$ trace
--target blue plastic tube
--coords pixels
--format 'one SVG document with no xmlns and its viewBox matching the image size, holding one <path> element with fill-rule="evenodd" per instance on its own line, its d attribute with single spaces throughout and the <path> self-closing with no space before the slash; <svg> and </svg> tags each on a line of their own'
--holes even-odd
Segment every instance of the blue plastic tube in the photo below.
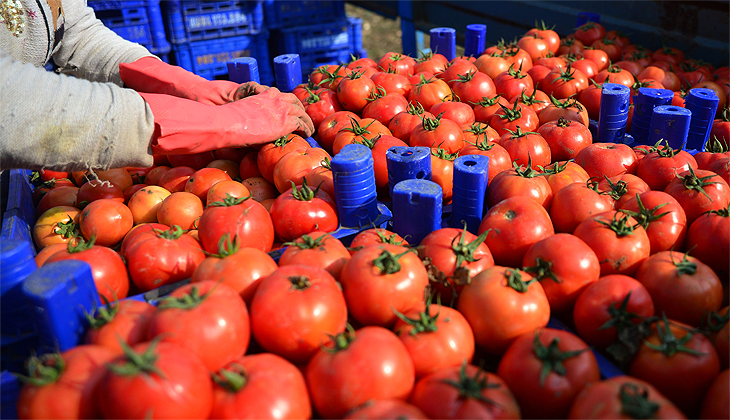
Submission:
<svg viewBox="0 0 730 420">
<path fill-rule="evenodd" d="M 690 90 L 688 95 L 685 99 L 685 108 L 692 112 L 692 116 L 687 138 L 687 149 L 696 150 L 703 150 L 710 134 L 718 105 L 719 99 L 712 89 L 702 88 L 696 88 Z"/>
<path fill-rule="evenodd" d="M 481 24 L 471 24 L 466 26 L 465 45 L 465 50 L 464 55 L 469 56 L 478 57 L 485 49 L 487 25 Z"/>
<path fill-rule="evenodd" d="M 298 54 L 285 54 L 274 57 L 274 69 L 276 81 L 276 85 L 279 90 L 283 92 L 289 92 L 293 91 L 295 87 L 302 83 L 302 71 L 300 57 Z"/>
<path fill-rule="evenodd" d="M 410 179 L 399 182 L 393 189 L 393 230 L 413 245 L 419 244 L 426 235 L 441 228 L 441 223 L 443 192 L 439 185 L 431 181 L 420 179 Z"/>
<path fill-rule="evenodd" d="M 448 226 L 456 228 L 463 228 L 465 222 L 468 230 L 476 235 L 485 211 L 485 199 L 487 187 L 489 170 L 489 157 L 481 155 L 466 155 L 457 158 L 454 162 L 452 213 L 448 221 Z"/>
<path fill-rule="evenodd" d="M 254 57 L 241 57 L 230 61 L 227 64 L 229 75 L 229 80 L 238 83 L 243 83 L 252 81 L 260 84 L 260 80 L 257 61 Z"/>
<path fill-rule="evenodd" d="M 390 148 L 386 153 L 386 159 L 388 172 L 390 195 L 393 196 L 393 188 L 399 182 L 408 179 L 421 179 L 432 180 L 431 163 L 431 155 L 430 148 L 426 147 L 414 147 L 396 146 Z"/>
<path fill-rule="evenodd" d="M 377 196 L 373 166 L 374 164 L 372 154 L 369 148 L 360 144 L 348 144 L 338 154 L 334 156 L 331 162 L 338 214 L 340 225 L 344 227 L 358 228 L 369 227 L 376 221 L 378 215 L 377 202 Z"/>
<path fill-rule="evenodd" d="M 456 51 L 456 33 L 455 29 L 442 27 L 443 28 L 434 28 L 430 30 L 430 47 L 432 52 L 441 54 L 445 56 L 447 60 L 451 61 L 455 57 Z"/>
<path fill-rule="evenodd" d="M 64 260 L 45 265 L 29 276 L 23 285 L 23 294 L 30 308 L 30 315 L 38 332 L 40 344 L 39 353 L 58 350 L 62 352 L 79 344 L 82 340 L 88 325 L 85 312 L 90 313 L 92 309 L 100 304 L 100 299 L 92 277 L 91 266 L 86 262 L 75 260 Z"/>
<path fill-rule="evenodd" d="M 628 116 L 630 96 L 631 91 L 628 87 L 620 84 L 609 83 L 605 83 L 602 90 L 597 133 L 597 142 L 608 143 L 623 143 L 623 139 L 625 134 Z"/>
<path fill-rule="evenodd" d="M 640 88 L 638 93 L 634 98 L 634 109 L 632 119 L 632 125 L 629 132 L 634 138 L 637 144 L 644 145 L 649 144 L 649 132 L 651 124 L 652 113 L 655 107 L 663 105 L 669 105 L 673 97 L 673 92 L 666 89 Z"/>
<path fill-rule="evenodd" d="M 669 105 L 655 107 L 652 115 L 650 133 L 649 144 L 655 144 L 661 140 L 666 140 L 671 148 L 676 149 L 680 149 L 684 148 L 688 133 L 692 116 L 692 112 L 685 108 Z"/>
</svg>

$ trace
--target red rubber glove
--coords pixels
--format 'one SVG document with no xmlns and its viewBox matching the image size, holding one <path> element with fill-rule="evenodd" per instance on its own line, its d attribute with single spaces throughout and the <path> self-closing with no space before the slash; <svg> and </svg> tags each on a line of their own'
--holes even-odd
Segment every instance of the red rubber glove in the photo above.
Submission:
<svg viewBox="0 0 730 420">
<path fill-rule="evenodd" d="M 254 82 L 239 84 L 229 81 L 221 80 L 209 81 L 180 67 L 170 65 L 154 57 L 145 57 L 132 63 L 120 63 L 120 75 L 126 87 L 131 88 L 138 92 L 166 94 L 199 102 L 212 105 L 221 105 L 264 92 L 270 88 Z"/>
<path fill-rule="evenodd" d="M 313 124 L 297 97 L 289 93 L 282 93 L 273 87 L 263 93 L 219 106 L 215 106 L 164 94 L 140 93 L 150 107 L 154 116 L 155 129 L 151 145 L 152 154 L 190 154 L 230 147 L 240 147 L 271 142 L 294 131 L 308 138 L 314 131 Z"/>
</svg>

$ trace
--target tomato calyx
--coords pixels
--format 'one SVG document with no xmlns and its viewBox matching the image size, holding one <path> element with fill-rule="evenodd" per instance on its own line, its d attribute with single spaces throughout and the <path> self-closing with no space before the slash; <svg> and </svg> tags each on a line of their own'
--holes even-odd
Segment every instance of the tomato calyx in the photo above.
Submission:
<svg viewBox="0 0 730 420">
<path fill-rule="evenodd" d="M 214 373 L 211 373 L 211 377 L 214 382 L 225 390 L 230 393 L 236 393 L 245 387 L 248 382 L 248 376 L 245 368 L 241 365 L 234 362 Z"/>
<path fill-rule="evenodd" d="M 344 76 L 338 73 L 343 66 L 341 63 L 334 72 L 330 72 L 324 68 L 319 72 L 325 75 L 322 80 L 318 82 L 317 86 L 322 86 L 320 85 L 326 84 L 330 86 L 338 80 L 336 79 L 344 78 Z"/>
<path fill-rule="evenodd" d="M 372 102 L 378 99 L 380 99 L 386 96 L 387 94 L 385 90 L 381 86 L 377 85 L 376 85 L 375 89 L 374 89 L 370 92 L 370 96 L 365 99 L 369 102 Z"/>
<path fill-rule="evenodd" d="M 540 24 L 539 26 L 536 20 L 535 25 L 535 29 L 537 29 L 541 31 L 554 30 L 555 26 L 554 24 L 552 27 L 548 27 L 542 19 L 540 22 Z"/>
<path fill-rule="evenodd" d="M 551 93 L 550 96 L 551 104 L 557 108 L 566 109 L 574 107 L 582 112 L 583 108 L 581 104 L 574 98 L 570 97 L 564 100 L 565 101 L 561 101 L 555 98 Z"/>
<path fill-rule="evenodd" d="M 246 197 L 239 197 L 241 198 L 231 196 L 229 193 L 226 193 L 226 197 L 221 201 L 216 201 L 209 204 L 209 207 L 228 207 L 238 205 L 252 198 L 252 194 Z"/>
<path fill-rule="evenodd" d="M 369 139 L 365 137 L 361 137 L 361 138 L 357 140 L 353 140 L 354 145 L 355 144 L 361 144 L 367 147 L 372 150 L 376 145 L 377 141 L 382 137 L 382 133 L 378 133 L 378 134 L 375 138 Z"/>
<path fill-rule="evenodd" d="M 631 296 L 630 290 L 617 308 L 617 301 L 608 306 L 608 313 L 612 317 L 597 329 L 602 330 L 612 328 L 616 328 L 616 340 L 606 348 L 606 352 L 614 358 L 620 365 L 624 365 L 631 360 L 633 356 L 638 350 L 643 339 L 651 334 L 651 326 L 659 317 L 654 317 L 642 318 L 641 316 L 627 310 L 629 301 Z M 640 321 L 635 323 L 636 318 Z"/>
<path fill-rule="evenodd" d="M 524 88 L 521 94 L 521 95 L 516 102 L 520 102 L 524 104 L 530 106 L 528 105 L 542 104 L 546 102 L 535 98 L 536 96 L 537 89 L 533 90 L 531 95 L 526 95 L 526 91 Z"/>
<path fill-rule="evenodd" d="M 703 321 L 700 330 L 705 333 L 710 334 L 715 333 L 719 331 L 727 325 L 730 320 L 730 311 L 726 311 L 724 315 L 720 315 L 720 311 L 711 311 Z"/>
<path fill-rule="evenodd" d="M 563 282 L 555 273 L 552 269 L 553 262 L 545 260 L 538 256 L 535 261 L 535 266 L 523 267 L 522 270 L 530 274 L 539 281 L 546 279 L 550 279 L 555 282 L 559 284 Z"/>
<path fill-rule="evenodd" d="M 553 372 L 561 376 L 566 376 L 566 370 L 563 362 L 570 358 L 575 357 L 589 349 L 587 348 L 570 351 L 561 351 L 558 346 L 561 340 L 557 337 L 553 338 L 547 346 L 543 345 L 540 339 L 540 333 L 536 332 L 533 339 L 532 348 L 534 354 L 542 363 L 539 381 L 540 386 L 544 386 L 545 380 L 550 373 Z"/>
<path fill-rule="evenodd" d="M 321 162 L 320 160 L 320 165 L 321 167 L 331 171 L 331 162 L 329 158 L 330 157 L 325 157 Z"/>
<path fill-rule="evenodd" d="M 425 111 L 425 110 L 421 104 L 417 101 L 414 100 L 409 103 L 406 109 L 406 112 L 411 115 L 417 115 L 415 116 L 422 115 Z"/>
<path fill-rule="evenodd" d="M 660 344 L 658 345 L 645 341 L 644 344 L 648 347 L 654 350 L 662 353 L 668 357 L 670 357 L 679 352 L 682 352 L 697 356 L 707 354 L 687 347 L 684 345 L 690 341 L 694 334 L 692 331 L 688 331 L 686 335 L 678 340 L 671 330 L 669 325 L 669 321 L 665 315 L 662 321 L 657 322 L 657 334 L 659 338 Z"/>
<path fill-rule="evenodd" d="M 422 128 L 427 131 L 433 131 L 437 129 L 440 125 L 441 119 L 444 113 L 442 112 L 433 118 L 427 117 L 422 117 Z"/>
<path fill-rule="evenodd" d="M 688 260 L 687 258 L 689 251 L 683 254 L 682 261 L 676 262 L 674 260 L 673 254 L 670 254 L 670 259 L 672 263 L 676 268 L 677 276 L 686 274 L 690 275 L 694 275 L 697 271 L 697 264 Z"/>
<path fill-rule="evenodd" d="M 669 204 L 667 203 L 663 203 L 658 205 L 651 209 L 647 209 L 643 203 L 640 198 L 639 193 L 636 194 L 637 202 L 639 207 L 639 211 L 637 212 L 625 209 L 621 209 L 617 211 L 627 214 L 632 217 L 645 229 L 649 226 L 650 223 L 660 219 L 671 212 L 665 212 L 660 214 L 656 214 L 657 210 Z"/>
<path fill-rule="evenodd" d="M 121 376 L 133 376 L 142 373 L 148 374 L 153 373 L 162 378 L 166 376 L 156 364 L 158 356 L 155 352 L 158 343 L 163 339 L 163 335 L 159 335 L 151 340 L 146 350 L 142 353 L 135 352 L 125 341 L 120 339 L 119 342 L 122 348 L 125 359 L 123 364 L 107 364 L 107 368 L 114 373 Z"/>
<path fill-rule="evenodd" d="M 538 280 L 532 277 L 529 281 L 523 281 L 521 275 L 517 269 L 509 268 L 505 270 L 504 276 L 507 280 L 507 286 L 510 287 L 516 291 L 522 293 L 527 293 L 528 289 L 531 284 Z"/>
<path fill-rule="evenodd" d="M 232 237 L 231 237 L 230 233 L 226 232 L 220 237 L 218 244 L 218 254 L 211 255 L 218 258 L 225 258 L 236 253 L 240 248 L 238 239 L 236 234 Z"/>
<path fill-rule="evenodd" d="M 158 237 L 169 240 L 176 240 L 180 238 L 184 233 L 183 229 L 178 225 L 172 225 L 168 230 L 164 230 L 152 229 Z"/>
<path fill-rule="evenodd" d="M 376 120 L 372 121 L 363 127 L 361 127 L 358 121 L 351 117 L 350 116 L 351 123 L 351 127 L 344 128 L 339 131 L 348 131 L 352 132 L 354 136 L 364 136 L 364 134 L 372 134 L 368 129 L 369 126 L 373 124 Z"/>
<path fill-rule="evenodd" d="M 551 84 L 555 83 L 560 80 L 566 83 L 574 79 L 575 70 L 571 71 L 572 70 L 570 65 L 569 63 L 565 70 L 560 66 L 558 67 L 559 73 L 560 71 L 559 76 L 555 78 L 550 82 Z"/>
<path fill-rule="evenodd" d="M 727 140 L 723 138 L 723 140 L 718 139 L 716 135 L 713 135 L 711 140 L 706 142 L 704 151 L 711 153 L 725 153 L 730 151 L 730 147 L 727 142 Z"/>
<path fill-rule="evenodd" d="M 437 80 L 434 76 L 428 79 L 427 80 L 423 73 L 420 76 L 420 81 L 414 85 L 414 88 L 418 90 L 416 92 L 420 94 L 422 87 L 428 84 L 430 84 L 436 81 Z"/>
<path fill-rule="evenodd" d="M 487 108 L 496 104 L 499 104 L 500 106 L 499 101 L 501 94 L 498 94 L 491 98 L 485 97 L 484 97 L 478 102 L 473 105 L 477 106 L 481 106 L 485 108 Z"/>
<path fill-rule="evenodd" d="M 479 245 L 481 245 L 486 239 L 491 229 L 489 229 L 482 233 L 472 241 L 468 243 L 465 243 L 466 231 L 467 233 L 466 224 L 464 224 L 464 227 L 459 239 L 458 243 L 455 243 L 457 236 L 452 239 L 451 247 L 456 257 L 456 268 L 461 267 L 464 262 L 474 262 L 478 261 L 474 255 Z"/>
<path fill-rule="evenodd" d="M 475 143 L 473 143 L 467 140 L 464 142 L 474 145 L 478 150 L 483 151 L 488 151 L 492 149 L 495 145 L 497 143 L 489 142 L 486 138 L 482 140 Z"/>
<path fill-rule="evenodd" d="M 532 168 L 531 157 L 528 152 L 528 161 L 527 165 L 517 165 L 517 160 L 513 161 L 513 167 L 516 173 L 516 175 L 525 178 L 532 178 L 543 175 L 540 172 L 536 171 Z"/>
<path fill-rule="evenodd" d="M 78 237 L 76 241 L 69 241 L 67 245 L 67 252 L 71 254 L 75 253 L 79 253 L 87 250 L 93 247 L 96 239 L 96 235 L 92 235 L 88 241 L 85 241 L 82 237 Z"/>
<path fill-rule="evenodd" d="M 273 142 L 274 146 L 279 147 L 284 147 L 284 146 L 292 141 L 288 136 L 283 136 L 278 138 Z"/>
<path fill-rule="evenodd" d="M 499 388 L 499 384 L 488 383 L 488 375 L 483 369 L 479 368 L 473 377 L 467 375 L 466 369 L 467 364 L 466 359 L 462 364 L 459 373 L 459 380 L 444 379 L 440 382 L 452 386 L 458 390 L 460 398 L 465 399 L 473 399 L 495 406 L 500 406 L 497 402 L 483 395 L 484 390 Z"/>
<path fill-rule="evenodd" d="M 297 276 L 292 276 L 288 278 L 292 286 L 290 290 L 304 290 L 308 289 L 312 285 L 308 276 L 302 275 L 295 275 Z"/>
<path fill-rule="evenodd" d="M 28 360 L 28 376 L 16 373 L 14 375 L 23 383 L 33 386 L 40 387 L 56 382 L 64 371 L 66 367 L 65 361 L 60 353 L 56 352 L 42 355 L 38 357 L 34 355 Z"/>
<path fill-rule="evenodd" d="M 516 101 L 511 109 L 499 103 L 498 104 L 503 111 L 503 114 L 494 113 L 500 118 L 504 120 L 506 119 L 510 122 L 516 121 L 522 117 L 522 113 L 518 103 Z"/>
<path fill-rule="evenodd" d="M 630 215 L 626 214 L 623 216 L 619 216 L 619 211 L 613 215 L 612 221 L 608 222 L 598 219 L 594 219 L 596 222 L 606 227 L 614 232 L 618 237 L 622 237 L 632 235 L 635 229 L 641 224 L 637 223 L 631 226 L 628 221 Z"/>
<path fill-rule="evenodd" d="M 104 301 L 105 305 L 100 307 L 94 305 L 94 307 L 90 313 L 85 313 L 85 316 L 91 329 L 97 329 L 111 322 L 116 316 L 119 310 L 119 303 L 117 302 L 110 303 L 108 299 L 105 295 L 101 295 L 101 299 Z"/>
<path fill-rule="evenodd" d="M 312 201 L 320 190 L 322 183 L 319 184 L 315 190 L 312 190 L 307 184 L 306 176 L 302 181 L 302 185 L 299 187 L 296 186 L 293 181 L 289 181 L 292 186 L 292 192 L 291 190 L 292 197 L 299 201 Z"/>
<path fill-rule="evenodd" d="M 308 104 L 313 104 L 318 102 L 321 100 L 320 95 L 317 94 L 308 87 L 305 87 L 306 92 L 307 91 L 309 95 L 305 100 Z"/>
<path fill-rule="evenodd" d="M 413 249 L 409 249 L 399 254 L 394 254 L 388 250 L 383 250 L 381 254 L 376 258 L 372 261 L 372 265 L 380 270 L 380 275 L 389 275 L 394 274 L 400 271 L 402 267 L 399 261 L 401 257 L 413 251 Z"/>
<path fill-rule="evenodd" d="M 568 165 L 569 161 L 564 161 L 563 163 L 559 162 L 555 162 L 545 167 L 539 165 L 537 166 L 541 173 L 538 175 L 544 176 L 553 175 L 557 174 L 566 170 Z"/>
<path fill-rule="evenodd" d="M 430 294 L 426 301 L 425 308 L 427 308 L 419 313 L 419 318 L 413 319 L 407 317 L 395 308 L 391 308 L 395 315 L 404 322 L 412 327 L 408 335 L 415 336 L 420 333 L 433 332 L 439 331 L 436 322 L 440 314 L 440 301 L 438 302 L 439 310 L 435 315 L 431 316 L 429 313 L 429 309 L 431 305 L 432 297 Z M 449 322 L 448 318 L 443 322 Z"/>
<path fill-rule="evenodd" d="M 648 388 L 639 386 L 628 382 L 621 385 L 619 392 L 619 396 L 621 403 L 621 412 L 635 419 L 649 419 L 654 418 L 655 414 L 659 409 L 660 405 L 648 399 Z"/>
<path fill-rule="evenodd" d="M 302 240 L 301 242 L 293 241 L 284 243 L 283 246 L 295 246 L 301 249 L 313 249 L 321 247 L 326 240 L 328 239 L 329 233 L 318 237 L 316 239 L 306 234 L 301 236 L 300 239 Z"/>
<path fill-rule="evenodd" d="M 715 214 L 721 217 L 730 217 L 730 204 L 728 207 L 714 210 L 710 210 L 704 213 L 705 214 Z"/>
<path fill-rule="evenodd" d="M 536 135 L 540 133 L 535 132 L 531 132 L 527 131 L 523 132 L 520 126 L 517 126 L 515 131 L 514 129 L 514 131 L 507 128 L 504 129 L 511 134 L 511 139 L 515 139 L 523 137 L 525 137 L 528 135 L 532 134 Z"/>
<path fill-rule="evenodd" d="M 704 177 L 698 177 L 691 166 L 688 168 L 689 172 L 686 176 L 678 176 L 682 181 L 686 189 L 693 190 L 700 192 L 712 202 L 712 198 L 705 192 L 704 188 L 710 185 L 719 183 L 719 181 L 708 181 L 708 179 L 713 178 L 717 176 L 716 174 L 712 174 Z"/>
<path fill-rule="evenodd" d="M 347 349 L 351 343 L 356 339 L 354 328 L 347 322 L 346 331 L 333 335 L 327 334 L 330 338 L 334 346 L 330 347 L 325 344 L 324 343 L 321 347 L 322 350 L 328 353 L 333 354 L 339 351 Z"/>
<path fill-rule="evenodd" d="M 473 71 L 468 71 L 464 74 L 458 74 L 456 79 L 453 79 L 448 82 L 456 82 L 465 83 L 469 82 L 473 79 L 477 72 L 476 70 L 471 70 Z"/>
<path fill-rule="evenodd" d="M 195 308 L 204 302 L 212 293 L 215 289 L 215 285 L 212 289 L 201 295 L 198 286 L 193 286 L 190 292 L 178 297 L 169 296 L 164 298 L 159 302 L 158 307 L 159 310 L 172 309 L 180 309 L 187 310 Z"/>
<path fill-rule="evenodd" d="M 457 158 L 459 153 L 458 151 L 452 154 L 450 154 L 445 150 L 441 148 L 441 145 L 438 145 L 437 150 L 434 151 L 432 147 L 431 150 L 431 154 L 436 157 L 440 159 L 449 161 L 453 161 Z"/>
<path fill-rule="evenodd" d="M 676 151 L 670 147 L 667 140 L 661 139 L 649 150 L 656 152 L 660 157 L 665 157 L 670 158 L 676 156 Z M 664 147 L 660 147 L 663 140 L 665 144 Z"/>
<path fill-rule="evenodd" d="M 64 222 L 62 221 L 57 223 L 53 231 L 54 233 L 59 235 L 66 239 L 73 238 L 79 238 L 80 236 L 79 226 L 75 223 L 70 215 L 67 215 L 68 221 Z"/>
<path fill-rule="evenodd" d="M 652 80 L 647 79 L 647 81 L 640 81 L 637 76 L 632 74 L 632 76 L 634 80 L 634 82 L 630 88 L 634 92 L 641 88 L 647 87 L 651 87 L 652 83 Z"/>
<path fill-rule="evenodd" d="M 520 62 L 520 66 L 516 71 L 514 68 L 514 63 L 510 65 L 510 66 L 507 72 L 511 76 L 516 79 L 522 79 L 526 77 L 527 73 L 522 73 L 522 68 L 523 62 Z"/>
<path fill-rule="evenodd" d="M 617 201 L 623 196 L 628 193 L 628 184 L 626 181 L 620 180 L 615 183 L 611 181 L 608 176 L 604 175 L 604 177 L 609 185 L 609 189 L 604 192 L 614 200 Z"/>
<path fill-rule="evenodd" d="M 560 116 L 556 123 L 557 126 L 561 128 L 566 128 L 570 126 L 570 122 L 562 116 Z"/>
</svg>

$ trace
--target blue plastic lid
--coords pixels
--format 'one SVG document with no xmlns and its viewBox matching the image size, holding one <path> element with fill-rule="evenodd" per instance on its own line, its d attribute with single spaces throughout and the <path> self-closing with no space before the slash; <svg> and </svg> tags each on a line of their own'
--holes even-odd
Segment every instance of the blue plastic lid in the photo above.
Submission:
<svg viewBox="0 0 730 420">
<path fill-rule="evenodd" d="M 229 80 L 238 83 L 255 82 L 260 84 L 260 79 L 257 60 L 252 57 L 241 57 L 232 60 L 227 63 L 227 65 L 229 76 Z"/>
<path fill-rule="evenodd" d="M 483 24 L 471 24 L 466 26 L 465 45 L 465 50 L 464 55 L 478 57 L 485 49 L 487 25 Z"/>
<path fill-rule="evenodd" d="M 443 27 L 441 28 L 434 28 L 430 30 L 430 47 L 432 52 L 444 55 L 448 61 L 453 60 L 456 54 L 456 29 Z"/>
<path fill-rule="evenodd" d="M 302 71 L 299 54 L 285 54 L 274 57 L 274 69 L 277 88 L 283 92 L 292 92 L 296 86 L 302 83 Z"/>
</svg>

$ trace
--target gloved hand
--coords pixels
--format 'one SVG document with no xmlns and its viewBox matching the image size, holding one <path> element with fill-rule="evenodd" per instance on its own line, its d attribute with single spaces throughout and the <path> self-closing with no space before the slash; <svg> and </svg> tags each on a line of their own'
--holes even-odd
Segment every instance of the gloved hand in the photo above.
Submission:
<svg viewBox="0 0 730 420">
<path fill-rule="evenodd" d="M 150 107 L 154 116 L 155 129 L 151 145 L 152 154 L 190 154 L 230 147 L 242 147 L 270 142 L 295 131 L 306 138 L 314 132 L 313 123 L 296 96 L 289 93 L 281 93 L 277 88 L 270 88 L 263 93 L 218 106 L 210 105 L 165 94 L 140 93 Z"/>
<path fill-rule="evenodd" d="M 120 64 L 120 75 L 126 87 L 131 88 L 138 92 L 166 94 L 199 102 L 212 105 L 221 105 L 262 93 L 270 88 L 255 82 L 239 84 L 229 81 L 221 80 L 209 81 L 180 67 L 169 65 L 154 57 L 145 57 L 134 62 Z"/>
</svg>

